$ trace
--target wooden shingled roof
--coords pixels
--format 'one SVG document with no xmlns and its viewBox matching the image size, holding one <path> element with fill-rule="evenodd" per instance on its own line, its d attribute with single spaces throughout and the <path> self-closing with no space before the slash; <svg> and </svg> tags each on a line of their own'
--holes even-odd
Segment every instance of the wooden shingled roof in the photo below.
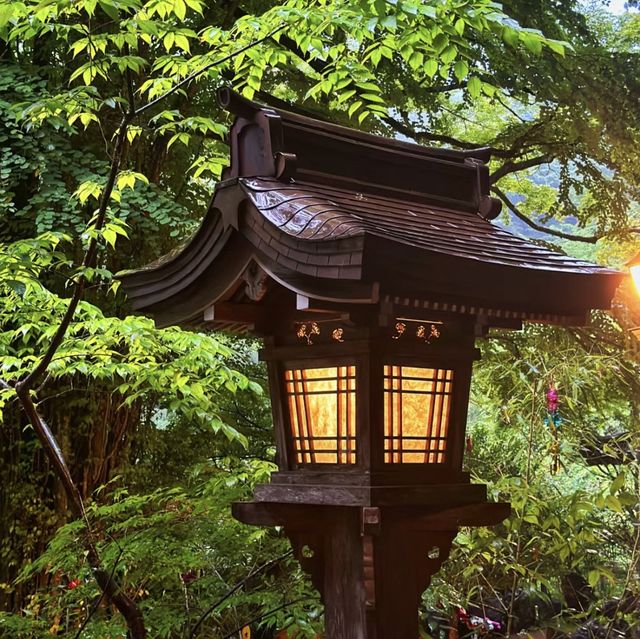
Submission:
<svg viewBox="0 0 640 639">
<path fill-rule="evenodd" d="M 216 186 L 208 212 L 197 234 L 179 250 L 142 269 L 120 276 L 134 308 L 154 315 L 159 324 L 201 324 L 209 308 L 220 301 L 233 301 L 236 308 L 261 301 L 268 286 L 277 286 L 303 297 L 338 304 L 391 304 L 497 318 L 529 319 L 563 323 L 583 321 L 590 308 L 608 308 L 621 273 L 558 253 L 511 234 L 490 221 L 500 212 L 499 202 L 489 196 L 488 150 L 458 151 L 434 149 L 363 133 L 344 127 L 252 103 L 225 89 L 220 92 L 220 102 L 237 116 L 230 133 L 231 167 Z M 247 323 L 241 313 L 218 323 L 218 328 L 243 328 Z"/>
</svg>

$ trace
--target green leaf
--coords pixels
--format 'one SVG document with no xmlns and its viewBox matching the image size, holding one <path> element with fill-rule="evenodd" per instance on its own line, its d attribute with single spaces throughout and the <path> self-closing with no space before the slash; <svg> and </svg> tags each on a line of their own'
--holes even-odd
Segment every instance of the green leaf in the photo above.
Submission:
<svg viewBox="0 0 640 639">
<path fill-rule="evenodd" d="M 521 32 L 519 36 L 520 40 L 525 46 L 528 50 L 537 55 L 539 55 L 542 51 L 542 43 L 538 35 L 525 32 Z"/>
<path fill-rule="evenodd" d="M 117 239 L 117 234 L 111 229 L 104 229 L 102 234 L 106 242 L 114 249 Z"/>
<path fill-rule="evenodd" d="M 186 5 L 184 0 L 173 0 L 173 10 L 175 14 L 179 20 L 183 20 L 186 16 Z"/>
<path fill-rule="evenodd" d="M 624 511 L 619 499 L 614 495 L 609 495 L 605 498 L 605 502 L 608 508 L 618 513 L 623 513 Z"/>
<path fill-rule="evenodd" d="M 437 54 L 441 54 L 445 49 L 445 48 L 449 46 L 449 37 L 444 33 L 440 32 L 434 37 L 432 45 Z"/>
<path fill-rule="evenodd" d="M 418 51 L 414 51 L 410 57 L 408 62 L 410 67 L 415 70 L 423 66 L 424 58 L 423 54 Z"/>
<path fill-rule="evenodd" d="M 397 19 L 395 15 L 388 15 L 380 20 L 379 23 L 382 26 L 392 31 L 395 31 L 397 27 Z"/>
<path fill-rule="evenodd" d="M 469 93 L 472 98 L 479 98 L 482 88 L 482 83 L 480 79 L 476 76 L 470 77 L 467 85 L 467 89 Z"/>
<path fill-rule="evenodd" d="M 554 52 L 564 57 L 567 47 L 567 43 L 565 43 L 550 39 L 546 41 L 546 45 Z"/>
<path fill-rule="evenodd" d="M 458 48 L 454 45 L 449 45 L 441 54 L 441 59 L 443 63 L 447 65 L 451 63 L 456 57 L 458 53 Z"/>
<path fill-rule="evenodd" d="M 454 75 L 459 81 L 463 81 L 467 76 L 469 72 L 469 67 L 466 61 L 462 60 L 458 60 L 454 66 Z"/>
<path fill-rule="evenodd" d="M 190 52 L 190 45 L 189 41 L 187 37 L 181 34 L 176 34 L 175 39 L 175 43 L 179 48 L 188 53 Z"/>
<path fill-rule="evenodd" d="M 436 59 L 430 59 L 425 62 L 424 67 L 424 72 L 429 78 L 433 78 L 437 72 L 438 68 L 438 63 Z"/>
<path fill-rule="evenodd" d="M 163 39 L 163 45 L 166 51 L 169 52 L 172 48 L 175 42 L 175 35 L 173 32 L 170 32 L 166 33 Z"/>
<path fill-rule="evenodd" d="M 351 118 L 357 110 L 363 105 L 362 101 L 358 100 L 351 104 L 348 110 L 348 114 Z"/>
<path fill-rule="evenodd" d="M 622 470 L 616 477 L 610 486 L 610 491 L 612 494 L 616 493 L 624 486 L 626 478 L 626 473 Z"/>
</svg>

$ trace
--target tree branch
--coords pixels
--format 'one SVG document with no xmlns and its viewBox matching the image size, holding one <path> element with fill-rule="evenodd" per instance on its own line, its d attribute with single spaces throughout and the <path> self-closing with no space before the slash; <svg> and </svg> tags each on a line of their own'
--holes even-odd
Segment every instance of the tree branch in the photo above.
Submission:
<svg viewBox="0 0 640 639">
<path fill-rule="evenodd" d="M 146 639 L 146 630 L 143 616 L 138 606 L 101 567 L 101 562 L 94 540 L 94 533 L 87 517 L 82 497 L 72 477 L 62 452 L 50 428 L 39 414 L 31 397 L 32 389 L 46 372 L 63 341 L 86 289 L 87 281 L 84 273 L 80 272 L 74 286 L 73 292 L 60 323 L 42 357 L 38 363 L 25 378 L 15 383 L 14 390 L 45 452 L 62 484 L 66 494 L 78 515 L 82 517 L 87 528 L 85 546 L 88 561 L 93 570 L 94 576 L 102 592 L 124 617 L 131 639 Z M 119 125 L 106 183 L 102 191 L 93 224 L 94 233 L 89 241 L 82 263 L 83 269 L 96 267 L 99 246 L 99 233 L 105 225 L 108 208 L 124 156 L 128 127 L 132 120 L 165 99 L 208 70 L 265 41 L 287 26 L 283 24 L 264 37 L 250 43 L 194 72 L 157 98 L 136 109 L 133 99 L 133 86 L 130 73 L 126 78 L 129 106 Z M 0 387 L 7 389 L 12 388 L 6 381 L 0 380 Z"/>
<path fill-rule="evenodd" d="M 491 189 L 506 205 L 509 210 L 519 219 L 535 230 L 564 239 L 594 244 L 604 236 L 602 235 L 583 236 L 571 234 L 541 225 L 532 220 L 518 209 L 514 203 L 499 188 L 494 185 Z"/>
<path fill-rule="evenodd" d="M 128 100 L 129 104 L 128 107 L 128 111 L 132 119 L 135 115 L 135 94 L 131 70 L 128 66 L 125 73 L 125 78 Z M 128 56 L 130 52 L 129 47 L 127 43 L 126 48 L 126 52 Z"/>
<path fill-rule="evenodd" d="M 517 161 L 511 160 L 506 161 L 504 164 L 491 174 L 490 179 L 491 184 L 493 184 L 506 175 L 544 164 L 547 164 L 553 161 L 553 156 L 545 154 L 524 160 Z"/>
<path fill-rule="evenodd" d="M 487 147 L 483 145 L 473 143 L 442 134 L 431 133 L 424 131 L 417 131 L 403 122 L 401 122 L 390 116 L 385 116 L 380 119 L 395 131 L 401 134 L 420 142 L 439 142 L 456 146 L 462 149 L 473 150 Z M 489 147 L 493 156 L 502 153 L 502 150 L 491 147 Z"/>
<path fill-rule="evenodd" d="M 95 535 L 88 519 L 82 497 L 71 475 L 63 455 L 48 425 L 39 414 L 30 396 L 30 392 L 26 387 L 15 388 L 20 402 L 42 445 L 49 460 L 53 465 L 76 512 L 84 521 L 87 529 L 87 536 L 84 543 L 87 554 L 87 559 L 93 571 L 94 576 L 101 590 L 109 599 L 124 618 L 130 633 L 131 639 L 146 639 L 146 630 L 143 617 L 137 605 L 101 567 L 101 561 L 95 543 Z"/>
<path fill-rule="evenodd" d="M 293 550 L 291 549 L 279 557 L 264 563 L 260 566 L 252 571 L 223 596 L 215 602 L 201 614 L 198 620 L 190 631 L 188 639 L 193 639 L 199 627 L 210 614 L 236 592 L 242 588 L 251 578 L 272 566 L 280 562 L 284 559 L 293 554 Z"/>
<path fill-rule="evenodd" d="M 21 397 L 32 388 L 47 369 L 56 352 L 60 346 L 72 321 L 78 306 L 82 298 L 86 284 L 86 277 L 81 273 L 76 282 L 73 293 L 61 322 L 48 347 L 38 365 L 28 374 L 26 378 L 16 384 L 16 390 Z M 128 113 L 124 115 L 119 127 L 107 182 L 102 192 L 98 209 L 95 220 L 94 229 L 99 232 L 104 225 L 106 214 L 122 159 L 126 138 L 127 128 L 132 116 Z M 98 250 L 98 237 L 94 235 L 90 240 L 82 264 L 82 268 L 93 268 L 96 262 Z"/>
<path fill-rule="evenodd" d="M 106 594 L 106 590 L 102 590 L 101 594 L 94 604 L 91 610 L 84 621 L 79 628 L 73 639 L 79 639 L 82 633 L 95 614 L 103 600 Z M 109 577 L 109 583 L 113 578 L 123 552 L 123 548 L 120 548 Z"/>
<path fill-rule="evenodd" d="M 262 38 L 251 42 L 237 50 L 226 55 L 205 65 L 200 69 L 193 72 L 161 95 L 135 110 L 134 115 L 138 116 L 155 106 L 207 71 L 214 67 L 224 63 L 236 56 L 270 39 L 277 33 L 283 30 L 289 25 L 285 23 L 274 29 Z"/>
<path fill-rule="evenodd" d="M 191 74 L 160 96 L 133 111 L 131 102 L 129 111 L 124 115 L 119 127 L 109 174 L 105 187 L 102 192 L 94 226 L 95 230 L 100 231 L 104 225 L 106 214 L 122 159 L 128 126 L 133 119 L 159 103 L 208 70 L 229 60 L 241 53 L 254 47 L 270 38 L 288 26 L 287 24 L 282 24 L 263 37 L 248 44 L 235 51 L 204 66 Z M 79 303 L 82 298 L 86 284 L 86 279 L 82 274 L 78 279 L 68 307 L 58 328 L 49 346 L 42 359 L 26 378 L 16 385 L 16 389 L 30 389 L 48 367 L 55 353 L 61 344 Z M 98 239 L 94 236 L 90 241 L 83 262 L 82 267 L 89 268 L 94 267 L 98 249 Z M 128 82 L 128 89 L 133 89 Z"/>
<path fill-rule="evenodd" d="M 15 388 L 16 392 L 31 424 L 47 455 L 63 485 L 65 492 L 73 505 L 75 511 L 86 520 L 86 513 L 81 495 L 72 477 L 61 450 L 55 438 L 48 425 L 39 414 L 27 388 Z"/>
</svg>

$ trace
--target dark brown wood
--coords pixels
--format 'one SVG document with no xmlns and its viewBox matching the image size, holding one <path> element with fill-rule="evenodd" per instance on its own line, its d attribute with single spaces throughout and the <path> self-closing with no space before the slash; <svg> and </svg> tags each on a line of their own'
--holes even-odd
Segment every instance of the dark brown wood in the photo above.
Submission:
<svg viewBox="0 0 640 639">
<path fill-rule="evenodd" d="M 481 484 L 438 484 L 434 483 L 423 485 L 412 484 L 392 486 L 341 486 L 337 484 L 282 484 L 270 483 L 257 486 L 254 490 L 254 498 L 259 501 L 278 503 L 309 504 L 349 506 L 392 506 L 405 505 L 438 506 L 475 503 L 486 499 L 486 486 Z M 336 476 L 341 477 L 340 470 L 336 468 Z"/>
<path fill-rule="evenodd" d="M 416 512 L 415 508 L 407 509 L 394 509 L 395 517 L 399 523 L 407 529 L 420 530 L 446 531 L 455 530 L 464 526 L 475 527 L 497 525 L 510 515 L 511 509 L 510 504 L 499 502 L 497 503 L 485 503 L 469 504 L 443 510 L 436 508 Z"/>
<path fill-rule="evenodd" d="M 333 505 L 319 505 L 261 502 L 237 502 L 232 505 L 232 513 L 235 518 L 246 524 L 261 526 L 286 526 L 291 530 L 303 531 L 311 528 L 325 535 L 333 518 L 354 509 L 365 517 L 373 511 L 378 513 L 376 527 L 381 527 L 383 519 L 395 522 L 404 530 L 438 531 L 445 530 L 455 530 L 463 526 L 486 526 L 498 524 L 510 515 L 510 505 L 502 502 L 490 503 L 481 501 L 452 507 L 445 505 L 438 507 L 431 506 L 391 507 L 357 507 L 346 508 Z M 363 529 L 363 519 L 360 529 L 361 534 L 372 534 L 372 529 Z"/>
<path fill-rule="evenodd" d="M 346 639 L 363 639 L 367 638 L 366 607 L 366 594 L 364 580 L 364 567 L 363 538 L 360 532 L 359 514 L 357 509 L 351 509 L 333 520 L 329 534 L 324 536 L 325 549 L 324 560 L 324 581 L 322 589 L 323 600 L 325 605 L 325 631 L 327 639 L 335 638 Z"/>
<path fill-rule="evenodd" d="M 421 595 L 450 552 L 452 541 L 460 525 L 484 525 L 497 523 L 509 514 L 509 505 L 480 503 L 446 509 L 422 508 L 344 508 L 332 506 L 310 506 L 286 504 L 253 503 L 233 504 L 233 515 L 244 522 L 256 525 L 283 525 L 301 565 L 311 574 L 313 582 L 320 592 L 325 606 L 326 639 L 416 639 L 418 635 L 418 611 Z"/>
<path fill-rule="evenodd" d="M 514 236 L 483 219 L 492 208 L 485 163 L 464 153 L 435 150 L 373 136 L 243 101 L 227 92 L 225 101 L 239 116 L 231 130 L 232 178 L 219 183 L 201 229 L 183 250 L 137 272 L 122 275 L 123 283 L 136 308 L 155 314 L 164 323 L 200 323 L 202 309 L 224 300 L 240 279 L 238 269 L 225 263 L 227 253 L 238 260 L 238 235 L 244 239 L 242 263 L 253 258 L 275 283 L 309 299 L 341 303 L 346 312 L 351 304 L 377 304 L 376 286 L 386 295 L 445 305 L 453 312 L 495 318 L 498 325 L 509 319 L 536 319 L 557 323 L 578 320 L 592 308 L 607 308 L 622 274 L 557 253 Z"/>
<path fill-rule="evenodd" d="M 454 376 L 454 395 L 451 409 L 450 422 L 449 426 L 450 430 L 450 434 L 448 442 L 451 466 L 455 469 L 462 468 L 464 449 L 464 444 L 471 377 L 471 365 L 466 366 L 456 366 Z"/>
<path fill-rule="evenodd" d="M 479 206 L 483 194 L 480 189 L 488 190 L 488 172 L 485 162 L 478 158 L 488 158 L 486 149 L 472 153 L 429 148 L 414 144 L 389 140 L 330 123 L 316 120 L 278 109 L 263 108 L 223 88 L 221 102 L 240 118 L 231 132 L 232 164 L 226 175 L 230 177 L 267 176 L 282 176 L 283 168 L 278 168 L 279 160 L 288 167 L 288 175 L 299 177 L 310 175 L 316 179 L 364 181 L 376 186 L 389 185 L 397 188 L 399 184 L 411 190 L 427 194 L 432 201 L 451 202 L 470 209 Z M 370 162 L 364 163 L 359 159 L 366 156 Z"/>
<path fill-rule="evenodd" d="M 319 484 L 347 486 L 386 486 L 434 484 L 439 480 L 444 484 L 470 484 L 470 478 L 469 473 L 458 471 L 448 474 L 444 469 L 428 464 L 393 464 L 382 464 L 381 470 L 372 470 L 364 464 L 347 466 L 335 464 L 326 464 L 273 473 L 271 477 L 271 482 L 281 484 Z"/>
<path fill-rule="evenodd" d="M 275 431 L 276 447 L 276 461 L 280 470 L 286 470 L 292 467 L 294 462 L 294 456 L 290 439 L 286 434 L 289 424 L 284 402 L 283 378 L 279 362 L 272 362 L 268 364 L 268 372 L 269 386 L 272 393 L 272 400 L 271 405 L 274 424 L 276 425 Z"/>
<path fill-rule="evenodd" d="M 384 526 L 383 532 L 375 540 L 376 601 L 370 624 L 372 630 L 368 636 L 380 639 L 391 637 L 395 639 L 413 639 L 419 636 L 418 611 L 421 595 L 428 586 L 432 577 L 438 570 L 449 554 L 456 531 L 421 532 L 405 529 L 392 522 Z"/>
<path fill-rule="evenodd" d="M 381 388 L 377 388 L 382 380 L 381 375 L 375 375 L 376 367 L 380 366 L 377 354 L 369 349 L 362 357 L 359 369 L 359 380 L 360 388 L 357 400 L 357 408 L 358 446 L 361 452 L 359 464 L 367 470 L 375 467 L 380 458 L 380 449 L 382 445 L 380 434 L 380 422 L 382 411 L 377 409 L 377 401 L 382 398 Z"/>
</svg>

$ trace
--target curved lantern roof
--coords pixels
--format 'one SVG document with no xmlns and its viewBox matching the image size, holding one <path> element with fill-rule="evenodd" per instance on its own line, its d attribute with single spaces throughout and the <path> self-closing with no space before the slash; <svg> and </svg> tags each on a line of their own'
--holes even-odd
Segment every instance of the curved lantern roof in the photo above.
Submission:
<svg viewBox="0 0 640 639">
<path fill-rule="evenodd" d="M 462 152 L 433 149 L 376 136 L 280 110 L 258 106 L 225 89 L 220 92 L 220 101 L 237 116 L 230 133 L 231 167 L 215 189 L 211 204 L 199 230 L 184 246 L 144 268 L 120 275 L 134 308 L 154 315 L 159 324 L 200 324 L 209 319 L 214 327 L 241 330 L 254 324 L 255 314 L 248 312 L 250 307 L 295 303 L 295 296 L 335 305 L 374 305 L 379 303 L 480 316 L 497 325 L 506 320 L 539 320 L 556 323 L 581 323 L 591 308 L 607 308 L 622 275 L 618 272 L 564 255 L 510 234 L 490 221 L 500 212 L 500 203 L 489 195 L 488 150 Z M 213 305 L 227 304 L 226 315 L 207 316 Z"/>
</svg>

